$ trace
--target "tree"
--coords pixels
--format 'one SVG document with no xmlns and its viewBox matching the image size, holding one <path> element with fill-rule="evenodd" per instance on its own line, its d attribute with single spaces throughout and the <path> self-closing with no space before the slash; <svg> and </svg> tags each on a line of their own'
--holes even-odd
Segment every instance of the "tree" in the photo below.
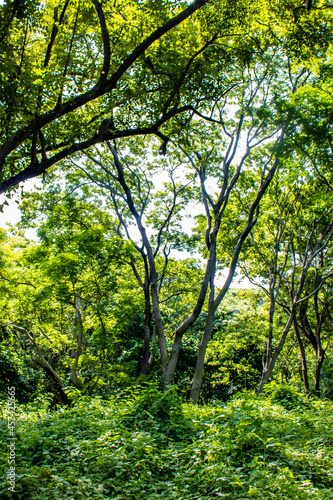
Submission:
<svg viewBox="0 0 333 500">
<path fill-rule="evenodd" d="M 54 204 L 39 228 L 40 243 L 23 241 L 23 250 L 16 249 L 6 273 L 7 282 L 11 284 L 2 296 L 2 326 L 8 330 L 14 330 L 27 337 L 35 350 L 39 360 L 63 391 L 64 387 L 69 384 L 89 392 L 104 376 L 108 369 L 108 358 L 112 358 L 112 330 L 116 322 L 112 306 L 113 297 L 116 293 L 121 263 L 129 250 L 123 242 L 118 238 L 110 220 L 103 212 L 87 202 L 79 204 L 73 196 L 69 196 L 60 204 Z M 58 371 L 53 365 L 53 359 L 57 359 Z"/>
<path fill-rule="evenodd" d="M 277 109 L 279 105 L 274 92 L 278 85 L 281 92 L 291 92 L 294 86 L 303 84 L 303 70 L 293 76 L 290 72 L 289 88 L 283 86 L 281 77 L 284 71 L 288 74 L 288 63 L 283 66 L 280 50 L 266 54 L 247 69 L 243 69 L 244 91 L 234 99 L 233 104 L 239 105 L 239 110 L 235 115 L 240 117 L 233 124 L 224 108 L 217 105 L 218 113 L 212 118 L 221 128 L 228 140 L 221 170 L 210 170 L 209 174 L 215 176 L 221 189 L 217 194 L 208 194 L 206 186 L 208 173 L 201 154 L 191 161 L 201 181 L 202 198 L 206 215 L 205 244 L 209 254 L 206 275 L 207 279 L 206 290 L 209 284 L 210 293 L 207 319 L 198 354 L 196 370 L 192 385 L 191 398 L 197 403 L 203 374 L 205 354 L 211 335 L 215 314 L 229 287 L 235 272 L 238 260 L 243 244 L 257 221 L 260 203 L 274 176 L 279 164 L 285 134 L 290 118 L 288 112 L 280 115 Z M 217 254 L 218 249 L 217 238 L 220 233 L 236 218 L 236 235 L 232 243 L 228 265 L 228 275 L 222 288 L 216 293 L 214 281 L 218 259 Z M 249 189 L 251 200 L 241 216 L 233 204 L 231 209 L 232 215 L 228 214 L 229 200 L 242 172 L 253 161 L 258 161 L 260 173 L 256 181 L 251 183 Z M 265 155 L 255 155 L 253 160 L 251 152 L 263 144 L 267 143 Z M 249 172 L 243 173 L 247 183 L 251 182 L 251 167 L 248 167 Z M 279 70 L 275 74 L 277 60 Z M 246 144 L 242 151 L 242 142 Z M 239 153 L 240 159 L 235 155 Z M 194 163 L 198 161 L 199 167 Z"/>
<path fill-rule="evenodd" d="M 117 234 L 124 242 L 131 243 L 131 253 L 124 261 L 132 270 L 134 276 L 144 295 L 144 337 L 143 356 L 140 374 L 145 375 L 153 362 L 153 351 L 150 338 L 157 336 L 161 354 L 162 371 L 167 362 L 166 343 L 161 314 L 160 300 L 165 304 L 174 296 L 184 292 L 193 286 L 192 282 L 197 280 L 195 269 L 192 267 L 193 278 L 185 285 L 178 280 L 171 293 L 163 291 L 164 282 L 169 282 L 170 276 L 168 268 L 172 248 L 178 248 L 185 240 L 185 235 L 178 226 L 181 219 L 181 213 L 190 196 L 189 185 L 192 181 L 186 181 L 179 176 L 182 167 L 181 163 L 172 165 L 169 160 L 152 161 L 140 142 L 136 141 L 126 144 L 130 149 L 123 158 L 120 154 L 120 149 L 109 142 L 104 147 L 86 152 L 86 161 L 81 165 L 71 161 L 71 168 L 66 166 L 66 183 L 70 189 L 79 192 L 83 184 L 84 192 L 105 205 L 109 211 L 109 216 L 118 219 Z M 147 176 L 153 172 L 156 177 L 161 176 L 167 179 L 157 188 Z M 164 171 L 166 164 L 169 171 Z M 52 179 L 50 189 L 52 190 Z"/>
<path fill-rule="evenodd" d="M 327 189 L 323 196 L 324 183 L 319 175 L 306 164 L 299 165 L 299 158 L 291 154 L 281 166 L 262 205 L 259 221 L 243 254 L 241 268 L 251 281 L 264 290 L 269 299 L 269 306 L 266 351 L 263 361 L 263 373 L 258 392 L 262 392 L 264 384 L 268 381 L 289 332 L 293 325 L 301 355 L 302 369 L 305 391 L 309 393 L 308 373 L 304 345 L 300 333 L 304 329 L 306 321 L 306 311 L 309 300 L 315 300 L 315 306 L 317 322 L 317 338 L 310 333 L 310 326 L 305 332 L 305 338 L 311 339 L 320 362 L 317 366 L 316 380 L 319 375 L 324 353 L 321 347 L 320 330 L 328 308 L 324 306 L 321 317 L 318 310 L 318 294 L 331 274 L 330 261 L 330 249 L 332 234 L 331 194 Z M 283 326 L 274 320 L 277 307 L 285 312 L 285 322 Z M 280 340 L 276 339 L 276 330 L 282 330 Z M 241 205 L 247 203 L 240 199 Z M 318 393 L 318 382 L 315 386 Z"/>
<path fill-rule="evenodd" d="M 2 113 L 2 144 L 0 151 L 2 179 L 0 191 L 4 191 L 24 180 L 41 174 L 57 162 L 76 152 L 108 139 L 159 132 L 160 126 L 174 116 L 186 110 L 188 106 L 179 108 L 173 97 L 181 85 L 176 74 L 167 76 L 167 85 L 160 89 L 161 71 L 157 62 L 160 50 L 153 44 L 175 27 L 179 25 L 205 4 L 207 0 L 197 0 L 179 12 L 178 5 L 168 2 L 156 9 L 148 1 L 142 5 L 134 1 L 128 2 L 100 3 L 96 0 L 86 0 L 74 5 L 67 0 L 62 5 L 54 7 L 52 3 L 29 3 L 21 17 L 14 5 L 12 13 L 4 16 L 2 30 L 2 64 L 4 89 L 1 101 Z M 190 57 L 179 58 L 179 44 L 169 43 L 168 56 L 182 62 L 186 59 L 183 80 L 196 57 L 197 44 L 194 39 L 190 42 L 195 49 Z M 151 97 L 157 102 L 149 114 L 145 113 L 151 103 Z M 142 116 L 135 120 L 132 113 L 134 109 Z M 211 42 L 205 40 L 199 54 Z M 9 5 L 0 7 L 5 12 L 9 13 Z M 168 20 L 170 7 L 174 15 Z M 169 40 L 160 46 L 163 51 Z"/>
<path fill-rule="evenodd" d="M 133 279 L 137 280 L 137 286 L 143 291 L 144 309 L 137 314 L 143 314 L 143 355 L 139 374 L 143 375 L 148 372 L 154 359 L 155 339 L 161 333 L 155 323 L 155 315 L 159 314 L 162 323 L 162 315 L 168 310 L 168 324 L 171 325 L 171 316 L 181 318 L 184 298 L 176 299 L 190 290 L 192 295 L 198 287 L 198 267 L 196 263 L 189 260 L 177 262 L 169 256 L 173 247 L 178 248 L 183 242 L 185 236 L 177 226 L 181 212 L 190 194 L 187 190 L 187 183 L 182 183 L 178 177 L 177 170 L 181 170 L 181 165 L 171 167 L 164 183 L 156 187 L 149 179 L 147 170 L 154 171 L 157 176 L 164 173 L 159 164 L 170 163 L 163 158 L 152 163 L 150 158 L 144 158 L 145 152 L 136 141 L 131 150 L 123 157 L 109 144 L 103 149 L 87 152 L 85 164 L 80 166 L 72 162 L 71 169 L 66 168 L 66 179 L 67 193 L 55 191 L 56 175 L 44 183 L 44 193 L 26 195 L 22 207 L 23 225 L 32 224 L 38 212 L 48 219 L 39 230 L 39 234 L 43 237 L 43 241 L 49 241 L 54 245 L 54 230 L 62 235 L 62 247 L 67 248 L 72 238 L 70 231 L 71 225 L 77 218 L 76 212 L 88 210 L 84 207 L 102 204 L 107 211 L 103 215 L 109 218 L 117 236 L 128 251 L 122 253 L 123 285 L 119 287 L 118 306 L 127 309 L 126 302 L 121 296 L 127 285 L 133 287 Z M 57 216 L 57 207 L 68 214 L 68 221 L 64 222 Z M 89 229 L 93 221 L 86 221 L 86 244 L 89 245 Z M 70 201 L 74 191 L 77 205 L 73 204 L 73 214 L 71 214 Z M 59 226 L 60 223 L 69 228 L 65 233 Z M 106 261 L 112 263 L 114 256 L 110 253 Z M 138 159 L 132 154 L 142 152 Z M 155 290 L 151 291 L 155 275 Z M 132 278 L 128 276 L 129 268 L 133 274 Z M 162 341 L 166 342 L 164 331 Z M 116 334 L 123 338 L 121 331 Z M 174 306 L 171 313 L 170 302 Z M 158 302 L 158 309 L 156 314 L 156 302 Z"/>
<path fill-rule="evenodd" d="M 205 353 L 212 329 L 215 312 L 230 285 L 242 245 L 255 223 L 260 202 L 275 173 L 279 160 L 275 153 L 284 136 L 282 122 L 287 117 L 275 122 L 272 118 L 275 99 L 272 89 L 277 83 L 281 84 L 280 76 L 273 65 L 282 58 L 277 50 L 258 59 L 251 68 L 243 67 L 238 70 L 237 77 L 241 89 L 236 88 L 235 71 L 233 77 L 235 83 L 214 98 L 211 114 L 205 115 L 196 110 L 196 121 L 192 118 L 179 132 L 178 137 L 180 150 L 192 171 L 192 178 L 198 178 L 203 204 L 207 218 L 207 225 L 205 241 L 209 254 L 207 265 L 196 304 L 191 314 L 177 327 L 170 356 L 168 355 L 159 301 L 159 281 L 163 282 L 163 274 L 159 277 L 156 266 L 156 256 L 164 240 L 168 243 L 169 228 L 181 194 L 186 191 L 184 185 L 177 186 L 171 174 L 172 186 L 168 208 L 156 228 L 156 249 L 152 248 L 143 219 L 150 196 L 150 185 L 142 167 L 140 174 L 135 166 L 134 154 L 143 154 L 136 144 L 127 142 L 131 164 L 120 158 L 116 139 L 113 145 L 107 141 L 107 147 L 112 156 L 109 161 L 101 149 L 98 157 L 89 151 L 85 153 L 89 160 L 85 166 L 75 165 L 88 179 L 109 192 L 117 216 L 127 238 L 130 238 L 126 214 L 133 218 L 140 234 L 141 243 L 135 247 L 144 261 L 145 278 L 138 280 L 145 293 L 146 307 L 146 367 L 149 357 L 150 293 L 155 327 L 159 341 L 164 386 L 173 383 L 182 337 L 198 318 L 204 304 L 208 287 L 211 293 L 205 332 L 199 351 L 195 379 L 193 384 L 192 399 L 197 401 L 201 383 Z M 229 275 L 224 287 L 214 301 L 215 287 L 214 282 L 216 267 L 217 237 L 230 195 L 251 152 L 263 142 L 272 140 L 268 155 L 262 167 L 262 174 L 252 205 L 249 209 L 247 222 L 239 233 L 231 262 Z M 221 187 L 220 194 L 209 195 L 206 186 L 208 172 L 217 179 Z M 242 134 L 246 135 L 246 147 L 236 167 L 232 163 L 242 146 Z M 230 118 L 228 106 L 232 104 L 239 107 L 239 117 Z M 203 145 L 202 139 L 208 130 L 210 134 L 210 144 Z M 208 147 L 214 148 L 218 140 L 222 145 L 213 156 Z M 133 259 L 131 265 L 135 275 L 140 278 Z M 219 161 L 223 164 L 221 171 L 213 163 Z M 226 147 L 226 152 L 222 160 L 222 146 Z M 206 101 L 201 106 L 207 110 L 209 105 Z M 164 249 L 165 262 L 167 263 L 167 255 Z M 200 147 L 204 149 L 199 153 L 196 149 Z M 303 75 L 296 75 L 297 80 Z"/>
<path fill-rule="evenodd" d="M 163 126 L 172 122 L 175 129 L 187 120 L 187 113 L 197 106 L 203 94 L 213 96 L 221 85 L 216 76 L 216 69 L 222 64 L 206 50 L 211 48 L 214 55 L 214 44 L 220 44 L 223 52 L 224 40 L 232 36 L 236 41 L 233 54 L 245 61 L 251 59 L 253 53 L 263 50 L 265 43 L 259 32 L 263 30 L 274 40 L 287 45 L 289 52 L 304 60 L 315 57 L 327 46 L 330 39 L 330 11 L 314 10 L 299 17 L 309 18 L 309 22 L 292 24 L 291 12 L 281 7 L 280 2 L 225 4 L 221 1 L 196 0 L 189 5 L 185 2 L 164 1 L 152 2 L 148 0 L 141 2 L 122 0 L 101 3 L 97 0 L 84 0 L 74 3 L 65 0 L 55 7 L 52 1 L 44 2 L 15 0 L 11 5 L 8 1 L 0 7 L 3 14 L 0 28 L 2 92 L 0 96 L 1 134 L 0 161 L 1 179 L 0 194 L 26 179 L 43 174 L 58 162 L 105 140 L 140 135 L 155 134 L 165 143 L 166 137 Z M 243 36 L 252 31 L 256 36 Z"/>
<path fill-rule="evenodd" d="M 328 247 L 317 258 L 312 270 L 311 276 L 306 284 L 306 295 L 310 298 L 301 303 L 295 316 L 294 325 L 295 332 L 300 349 L 302 358 L 303 374 L 305 392 L 309 393 L 310 389 L 308 381 L 306 366 L 306 357 L 304 345 L 306 341 L 313 349 L 316 357 L 314 383 L 314 393 L 319 397 L 321 393 L 320 385 L 321 377 L 321 372 L 325 359 L 332 334 L 333 325 L 331 312 L 332 306 L 332 298 L 331 294 L 332 286 L 332 261 Z"/>
</svg>

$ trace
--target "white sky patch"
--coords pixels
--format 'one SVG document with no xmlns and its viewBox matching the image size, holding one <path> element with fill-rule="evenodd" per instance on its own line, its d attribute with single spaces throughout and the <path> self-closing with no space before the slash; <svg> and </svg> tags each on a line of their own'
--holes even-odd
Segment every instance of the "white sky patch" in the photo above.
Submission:
<svg viewBox="0 0 333 500">
<path fill-rule="evenodd" d="M 8 197 L 8 193 L 0 195 L 0 208 L 2 205 L 2 213 L 0 213 L 0 227 L 8 230 L 19 222 L 21 218 L 21 213 L 19 207 L 21 201 L 21 197 L 22 187 L 25 192 L 30 192 L 34 190 L 37 186 L 41 186 L 41 180 L 37 178 L 33 178 L 28 180 L 21 184 L 19 188 L 11 193 L 11 197 Z M 36 229 L 32 228 L 25 231 L 25 235 L 28 239 L 37 240 Z"/>
<path fill-rule="evenodd" d="M 3 209 L 0 215 L 0 227 L 8 229 L 8 225 L 14 225 L 20 221 L 21 215 L 20 211 L 18 207 L 18 200 L 19 196 L 16 194 L 10 199 L 6 199 L 4 195 L 0 195 L 0 205 L 3 205 Z M 7 202 L 4 206 L 3 204 Z"/>
</svg>

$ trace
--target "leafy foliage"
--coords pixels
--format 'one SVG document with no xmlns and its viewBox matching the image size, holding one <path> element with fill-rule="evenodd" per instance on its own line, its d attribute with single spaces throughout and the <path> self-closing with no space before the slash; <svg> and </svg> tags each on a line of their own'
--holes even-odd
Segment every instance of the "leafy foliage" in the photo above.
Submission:
<svg viewBox="0 0 333 500">
<path fill-rule="evenodd" d="M 15 496 L 8 492 L 4 481 L 1 493 L 3 499 L 19 498 L 38 499 L 93 498 L 100 499 L 131 500 L 164 498 L 182 500 L 208 500 L 213 498 L 295 500 L 312 498 L 322 500 L 332 498 L 332 470 L 333 460 L 332 439 L 327 431 L 332 424 L 333 404 L 323 401 L 308 401 L 308 405 L 297 405 L 287 409 L 271 399 L 256 398 L 249 393 L 238 395 L 229 403 L 206 406 L 183 405 L 174 393 L 160 393 L 152 386 L 136 388 L 134 393 L 119 394 L 106 402 L 99 398 L 77 397 L 74 408 L 49 412 L 46 408 L 47 401 L 40 399 L 33 404 L 17 407 L 16 447 L 17 489 Z M 4 479 L 7 466 L 6 430 L 3 419 L 1 430 L 3 434 L 1 457 L 1 472 Z"/>
</svg>

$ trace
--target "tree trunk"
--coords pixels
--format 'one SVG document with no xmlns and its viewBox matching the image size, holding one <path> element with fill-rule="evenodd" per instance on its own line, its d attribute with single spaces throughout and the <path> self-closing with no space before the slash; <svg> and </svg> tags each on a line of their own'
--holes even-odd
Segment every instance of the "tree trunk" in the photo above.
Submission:
<svg viewBox="0 0 333 500">
<path fill-rule="evenodd" d="M 150 298 L 149 287 L 144 289 L 145 300 L 144 333 L 143 354 L 141 366 L 139 376 L 147 374 L 149 370 L 150 350 L 150 336 L 151 338 L 150 331 L 151 317 L 152 317 L 151 313 L 151 309 Z"/>
<path fill-rule="evenodd" d="M 75 333 L 73 334 L 73 338 L 76 339 L 77 344 L 75 349 L 72 350 L 74 355 L 73 357 L 74 361 L 73 365 L 71 365 L 72 381 L 74 387 L 80 389 L 82 388 L 81 384 L 78 378 L 78 367 L 79 357 L 81 356 L 84 342 L 84 331 L 83 326 L 82 315 L 81 311 L 82 307 L 80 294 L 79 294 L 75 303 L 75 314 L 74 325 Z"/>
<path fill-rule="evenodd" d="M 272 353 L 273 331 L 273 325 L 275 310 L 275 306 L 276 298 L 274 294 L 274 290 L 270 290 L 270 303 L 269 316 L 268 333 L 267 337 L 266 356 L 265 361 L 263 365 L 263 371 L 267 370 L 272 358 Z"/>
<path fill-rule="evenodd" d="M 151 291 L 153 307 L 153 311 L 155 327 L 158 339 L 159 346 L 161 359 L 162 371 L 162 377 L 166 370 L 167 365 L 168 357 L 165 339 L 164 332 L 163 323 L 160 311 L 158 296 L 157 279 L 152 282 Z"/>
<path fill-rule="evenodd" d="M 209 283 L 215 268 L 215 249 L 211 247 L 209 259 L 208 259 L 204 277 L 202 282 L 201 287 L 196 304 L 191 314 L 186 319 L 177 329 L 175 333 L 173 344 L 168 363 L 163 379 L 163 384 L 164 388 L 173 383 L 182 339 L 183 336 L 186 332 L 195 322 L 198 318 L 204 304 Z"/>
<path fill-rule="evenodd" d="M 317 397 L 320 397 L 320 387 L 321 369 L 324 361 L 325 351 L 320 347 L 318 350 L 317 364 L 316 368 L 315 377 L 315 393 Z"/>
<path fill-rule="evenodd" d="M 200 344 L 198 353 L 197 357 L 196 368 L 194 378 L 192 384 L 190 398 L 195 405 L 198 401 L 202 382 L 204 367 L 205 356 L 209 340 L 210 340 L 214 321 L 215 314 L 215 310 L 212 305 L 209 309 L 208 314 L 206 321 L 204 333 Z"/>
<path fill-rule="evenodd" d="M 298 326 L 297 321 L 296 315 L 295 314 L 294 321 L 294 328 L 298 344 L 300 349 L 302 368 L 302 373 L 304 385 L 305 392 L 308 396 L 309 392 L 309 387 L 308 376 L 306 358 L 305 348 L 300 335 Z"/>
<path fill-rule="evenodd" d="M 31 334 L 24 328 L 14 325 L 12 326 L 19 331 L 25 332 L 34 345 L 37 351 L 40 361 L 41 365 L 45 367 L 48 372 L 59 388 L 60 394 L 61 399 L 64 404 L 70 405 L 70 401 L 64 391 L 64 384 L 62 378 L 58 374 L 52 367 L 45 358 L 39 345 L 36 341 L 33 334 Z"/>
<path fill-rule="evenodd" d="M 261 380 L 258 388 L 257 395 L 262 394 L 264 385 L 268 382 L 273 370 L 278 356 L 282 350 L 288 333 L 293 322 L 293 318 L 295 313 L 294 309 L 292 309 L 289 318 L 281 336 L 279 343 L 275 349 L 272 355 L 270 362 L 265 366 L 263 371 Z"/>
</svg>

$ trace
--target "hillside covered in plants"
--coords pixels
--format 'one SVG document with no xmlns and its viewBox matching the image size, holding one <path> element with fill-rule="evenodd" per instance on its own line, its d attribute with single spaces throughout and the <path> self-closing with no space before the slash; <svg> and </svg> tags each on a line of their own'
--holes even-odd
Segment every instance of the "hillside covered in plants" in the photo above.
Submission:
<svg viewBox="0 0 333 500">
<path fill-rule="evenodd" d="M 1 491 L 2 498 L 57 499 L 101 499 L 130 500 L 145 499 L 210 500 L 215 498 L 303 500 L 312 498 L 325 500 L 333 498 L 332 402 L 310 401 L 293 390 L 271 384 L 265 400 L 246 393 L 238 395 L 228 402 L 199 406 L 183 404 L 173 389 L 162 394 L 151 384 L 125 391 L 106 401 L 99 398 L 75 398 L 76 404 L 72 409 L 49 411 L 47 401 L 40 398 L 33 404 L 19 406 L 17 410 L 17 442 L 17 486 L 14 495 L 3 484 Z M 2 455 L 7 455 L 6 440 L 2 439 Z"/>
</svg>

